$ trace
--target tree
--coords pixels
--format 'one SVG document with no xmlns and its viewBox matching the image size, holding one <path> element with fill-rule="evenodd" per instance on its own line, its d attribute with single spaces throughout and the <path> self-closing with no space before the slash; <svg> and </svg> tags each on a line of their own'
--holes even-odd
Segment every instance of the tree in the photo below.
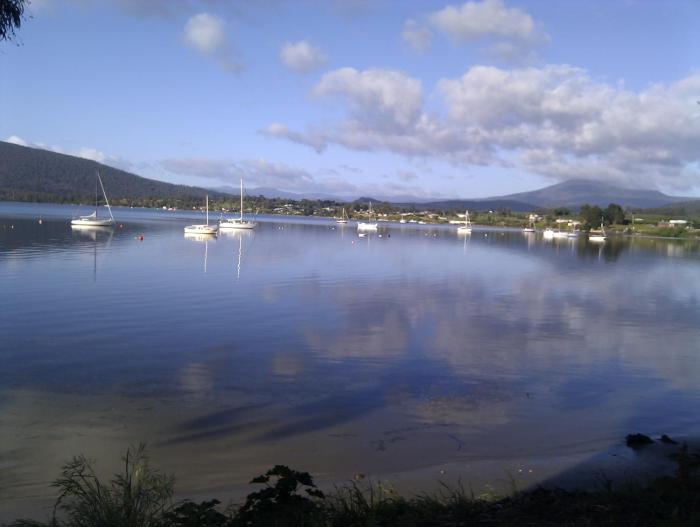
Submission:
<svg viewBox="0 0 700 527">
<path fill-rule="evenodd" d="M 581 219 L 585 226 L 589 227 L 599 226 L 601 219 L 604 215 L 603 211 L 600 207 L 596 206 L 591 206 L 586 204 L 581 207 L 580 211 L 580 215 Z"/>
<path fill-rule="evenodd" d="M 624 211 L 621 206 L 617 204 L 610 203 L 604 212 L 604 216 L 607 222 L 614 224 L 625 224 L 625 215 Z"/>
<path fill-rule="evenodd" d="M 0 41 L 7 40 L 12 40 L 15 36 L 15 30 L 19 29 L 24 18 L 24 14 L 27 0 L 0 0 Z"/>
</svg>

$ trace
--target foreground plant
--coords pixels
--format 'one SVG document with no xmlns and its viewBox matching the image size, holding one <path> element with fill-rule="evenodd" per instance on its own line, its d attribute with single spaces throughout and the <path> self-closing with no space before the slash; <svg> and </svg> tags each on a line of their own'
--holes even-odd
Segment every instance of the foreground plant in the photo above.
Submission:
<svg viewBox="0 0 700 527">
<path fill-rule="evenodd" d="M 129 448 L 123 458 L 123 472 L 114 476 L 110 481 L 104 482 L 97 476 L 92 461 L 82 455 L 74 458 L 63 467 L 61 476 L 51 485 L 59 490 L 59 495 L 54 506 L 53 516 L 50 522 L 44 523 L 28 520 L 20 520 L 11 525 L 18 527 L 38 527 L 44 525 L 55 527 L 157 527 L 164 513 L 170 506 L 173 493 L 174 478 L 160 473 L 149 466 L 145 445 L 142 444 L 135 448 Z"/>
</svg>

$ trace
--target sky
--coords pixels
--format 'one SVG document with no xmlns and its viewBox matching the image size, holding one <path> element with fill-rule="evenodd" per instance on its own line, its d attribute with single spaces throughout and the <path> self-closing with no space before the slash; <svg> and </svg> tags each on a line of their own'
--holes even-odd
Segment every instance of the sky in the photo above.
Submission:
<svg viewBox="0 0 700 527">
<path fill-rule="evenodd" d="M 474 0 L 466 2 L 427 1 L 313 0 L 33 0 L 15 42 L 0 43 L 0 140 L 77 155 L 163 181 L 210 187 L 235 186 L 242 177 L 247 188 L 261 187 L 349 196 L 486 197 L 520 192 L 571 179 L 591 179 L 636 188 L 655 188 L 675 195 L 700 196 L 700 2 L 696 0 Z"/>
</svg>

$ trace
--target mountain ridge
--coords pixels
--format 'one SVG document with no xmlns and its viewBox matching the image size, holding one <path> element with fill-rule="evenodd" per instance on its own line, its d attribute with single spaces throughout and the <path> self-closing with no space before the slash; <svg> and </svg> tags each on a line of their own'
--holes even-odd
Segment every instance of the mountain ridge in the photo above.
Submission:
<svg viewBox="0 0 700 527">
<path fill-rule="evenodd" d="M 32 147 L 27 147 L 0 141 L 0 200 L 32 201 L 89 202 L 94 198 L 95 172 L 100 169 L 110 200 L 161 200 L 201 201 L 207 193 L 214 199 L 237 197 L 239 189 L 233 185 L 214 189 L 168 183 L 147 178 L 91 160 Z M 414 196 L 372 196 L 371 200 L 390 203 L 398 207 L 443 210 L 490 210 L 509 209 L 516 212 L 523 212 L 560 207 L 577 208 L 584 204 L 606 206 L 610 203 L 637 209 L 657 208 L 682 203 L 693 208 L 700 198 L 669 196 L 655 190 L 632 189 L 595 181 L 571 180 L 532 191 L 485 198 L 463 199 L 440 198 L 431 200 Z M 360 200 L 368 201 L 369 197 L 336 196 L 322 192 L 296 193 L 261 187 L 251 189 L 246 193 L 251 196 L 279 197 L 292 200 L 317 199 L 351 203 Z"/>
</svg>

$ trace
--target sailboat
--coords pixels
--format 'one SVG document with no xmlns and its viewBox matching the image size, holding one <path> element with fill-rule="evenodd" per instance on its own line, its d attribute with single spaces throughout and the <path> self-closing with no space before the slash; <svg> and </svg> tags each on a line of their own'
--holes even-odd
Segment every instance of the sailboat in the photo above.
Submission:
<svg viewBox="0 0 700 527">
<path fill-rule="evenodd" d="M 458 228 L 458 232 L 460 233 L 467 234 L 471 234 L 472 230 L 472 225 L 469 216 L 468 210 L 465 210 L 465 220 L 464 224 L 459 226 Z"/>
<path fill-rule="evenodd" d="M 536 232 L 534 219 L 530 218 L 528 226 L 524 227 L 522 230 L 523 233 L 534 233 Z"/>
<path fill-rule="evenodd" d="M 377 222 L 372 222 L 372 204 L 370 200 L 369 204 L 368 217 L 368 222 L 358 222 L 357 227 L 358 230 L 377 230 L 378 226 Z"/>
<path fill-rule="evenodd" d="M 348 223 L 348 219 L 349 219 L 347 214 L 345 208 L 342 209 L 341 217 L 337 219 L 336 218 L 336 223 L 340 224 L 344 224 Z"/>
<path fill-rule="evenodd" d="M 240 218 L 222 218 L 219 222 L 219 228 L 224 229 L 253 229 L 257 226 L 257 222 L 249 220 L 245 220 L 243 217 L 243 181 L 241 178 L 240 183 Z"/>
<path fill-rule="evenodd" d="M 214 225 L 209 225 L 208 202 L 208 194 L 206 197 L 206 224 L 197 224 L 186 226 L 183 231 L 187 234 L 214 235 L 218 234 L 218 226 Z"/>
<path fill-rule="evenodd" d="M 579 236 L 580 235 L 580 231 L 577 226 L 579 222 L 571 222 L 570 224 L 571 230 L 566 235 L 570 238 L 575 238 Z"/>
<path fill-rule="evenodd" d="M 100 186 L 109 212 L 110 218 L 100 218 L 97 216 L 98 198 L 97 188 L 96 190 L 95 209 L 92 214 L 73 219 L 70 226 L 79 228 L 82 227 L 106 227 L 113 226 L 115 222 L 106 194 L 99 172 L 97 170 L 97 178 Z"/>
<path fill-rule="evenodd" d="M 606 233 L 604 228 L 603 217 L 601 220 L 600 231 L 591 231 L 588 237 L 589 241 L 599 242 L 603 242 L 607 239 Z"/>
</svg>

